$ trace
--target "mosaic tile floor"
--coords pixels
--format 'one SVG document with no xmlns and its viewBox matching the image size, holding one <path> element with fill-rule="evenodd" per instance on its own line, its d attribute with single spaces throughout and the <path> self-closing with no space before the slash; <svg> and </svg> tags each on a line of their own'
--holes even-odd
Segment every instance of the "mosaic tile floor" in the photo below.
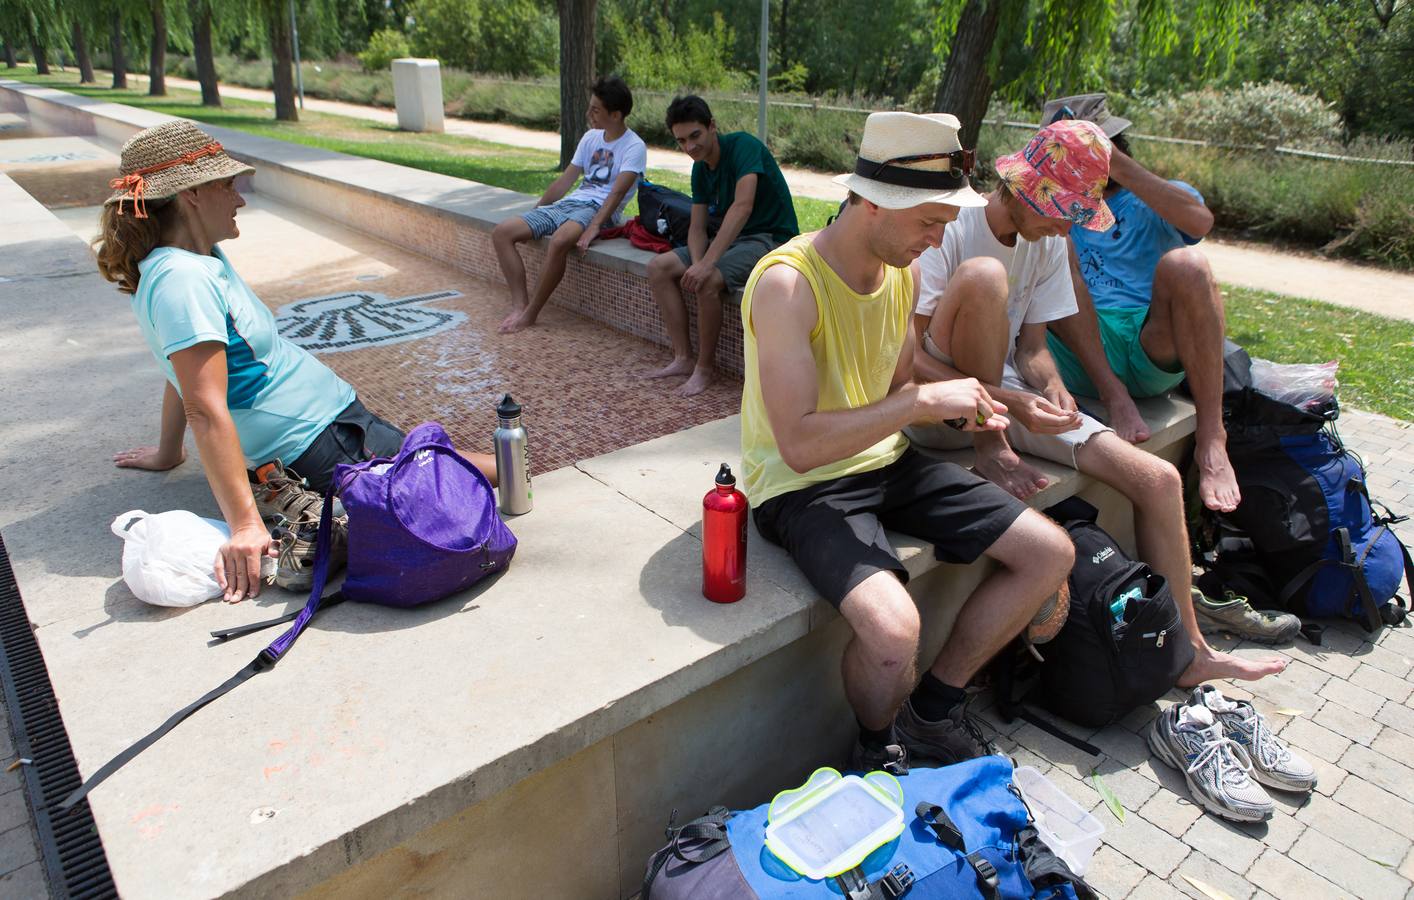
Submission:
<svg viewBox="0 0 1414 900">
<path fill-rule="evenodd" d="M 638 374 L 667 360 L 667 351 L 550 305 L 535 328 L 512 335 L 498 335 L 495 328 L 510 310 L 507 289 L 253 193 L 237 217 L 243 236 L 222 245 L 236 268 L 271 310 L 297 306 L 309 340 L 319 343 L 343 342 L 346 346 L 315 350 L 321 360 L 354 386 L 368 407 L 405 430 L 428 418 L 440 421 L 460 448 L 490 452 L 497 400 L 508 390 L 523 406 L 531 437 L 532 470 L 537 474 L 738 412 L 741 381 L 725 374 L 706 394 L 685 400 L 672 391 L 684 378 L 643 382 Z M 55 211 L 87 240 L 96 228 L 98 208 Z"/>
</svg>

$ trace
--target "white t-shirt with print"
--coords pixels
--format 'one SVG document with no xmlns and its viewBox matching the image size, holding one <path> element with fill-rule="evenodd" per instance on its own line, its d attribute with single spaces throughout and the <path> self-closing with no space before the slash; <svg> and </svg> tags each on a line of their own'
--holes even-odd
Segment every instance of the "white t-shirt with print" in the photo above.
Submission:
<svg viewBox="0 0 1414 900">
<path fill-rule="evenodd" d="M 633 130 L 627 129 L 616 141 L 606 142 L 603 129 L 592 129 L 586 133 L 580 141 L 571 163 L 584 171 L 578 188 L 566 198 L 602 205 L 611 192 L 615 181 L 622 172 L 629 171 L 642 176 L 646 169 L 646 144 Z M 636 195 L 636 183 L 626 194 L 615 215 Z"/>
<path fill-rule="evenodd" d="M 1078 312 L 1068 259 L 1067 242 L 1064 236 L 1046 236 L 1037 241 L 1028 241 L 1017 235 L 1015 247 L 1007 247 L 996 238 L 986 220 L 986 207 L 962 208 L 956 221 L 947 224 L 940 247 L 928 249 L 920 258 L 920 292 L 915 314 L 931 316 L 953 272 L 966 260 L 977 257 L 989 257 L 999 260 L 1006 266 L 1010 288 L 1008 298 L 1009 342 L 1007 365 L 1012 367 L 1016 341 L 1023 324 L 1038 324 L 1064 318 Z"/>
</svg>

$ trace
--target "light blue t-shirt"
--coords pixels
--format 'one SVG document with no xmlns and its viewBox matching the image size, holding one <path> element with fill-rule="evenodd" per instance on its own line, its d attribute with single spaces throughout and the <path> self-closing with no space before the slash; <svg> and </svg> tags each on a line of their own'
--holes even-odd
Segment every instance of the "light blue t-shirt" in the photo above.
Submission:
<svg viewBox="0 0 1414 900">
<path fill-rule="evenodd" d="M 354 389 L 302 348 L 279 336 L 274 316 L 235 271 L 218 247 L 208 257 L 171 247 L 157 247 L 139 263 L 140 279 L 132 303 L 141 331 L 170 383 L 181 392 L 169 356 L 201 342 L 215 341 L 226 345 L 227 371 L 227 402 L 249 468 L 277 459 L 291 464 L 355 397 Z"/>
<path fill-rule="evenodd" d="M 1200 239 L 1185 234 L 1163 219 L 1130 190 L 1122 188 L 1105 200 L 1115 218 L 1115 224 L 1103 233 L 1075 227 L 1068 232 L 1077 254 L 1080 268 L 1097 310 L 1146 308 L 1151 301 L 1154 272 L 1161 256 L 1172 249 L 1197 243 Z M 1170 182 L 1188 191 L 1201 202 L 1203 198 L 1195 188 L 1181 181 Z"/>
</svg>

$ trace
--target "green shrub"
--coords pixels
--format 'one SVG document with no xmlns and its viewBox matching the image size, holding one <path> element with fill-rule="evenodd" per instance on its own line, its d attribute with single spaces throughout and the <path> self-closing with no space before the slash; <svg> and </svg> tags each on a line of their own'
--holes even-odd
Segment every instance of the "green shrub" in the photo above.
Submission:
<svg viewBox="0 0 1414 900">
<path fill-rule="evenodd" d="M 713 13 L 711 29 L 688 26 L 680 32 L 661 15 L 652 24 L 624 19 L 614 6 L 606 11 L 622 39 L 620 64 L 624 78 L 633 88 L 658 88 L 670 90 L 718 90 L 744 87 L 745 76 L 729 68 L 728 64 L 735 37 L 720 13 Z"/>
<path fill-rule="evenodd" d="M 376 32 L 370 37 L 366 49 L 358 54 L 358 58 L 365 70 L 371 72 L 382 72 L 388 70 L 393 59 L 409 57 L 411 51 L 408 39 L 400 30 L 385 28 Z"/>
<path fill-rule="evenodd" d="M 444 64 L 473 69 L 481 38 L 481 8 L 479 3 L 462 0 L 416 0 L 410 8 L 408 17 L 413 21 L 412 48 L 418 56 L 436 58 Z"/>
<path fill-rule="evenodd" d="M 1315 95 L 1303 93 L 1293 86 L 1274 81 L 1262 84 L 1246 83 L 1236 89 L 1203 89 L 1131 107 L 1144 127 L 1158 134 L 1236 145 L 1311 147 L 1328 145 L 1339 138 L 1342 124 L 1336 111 Z"/>
</svg>

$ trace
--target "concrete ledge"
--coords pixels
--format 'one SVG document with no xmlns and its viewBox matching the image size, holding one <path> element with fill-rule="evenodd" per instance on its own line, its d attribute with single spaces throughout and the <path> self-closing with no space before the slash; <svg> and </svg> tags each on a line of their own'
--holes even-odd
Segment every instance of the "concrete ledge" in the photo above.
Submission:
<svg viewBox="0 0 1414 900">
<path fill-rule="evenodd" d="M 435 173 L 201 124 L 233 156 L 257 168 L 252 180 L 256 190 L 317 212 L 340 223 L 400 246 L 447 262 L 478 277 L 504 283 L 490 240 L 490 231 L 503 220 L 533 208 L 535 197 Z M 646 265 L 655 254 L 634 248 L 627 240 L 596 241 L 582 260 L 573 257 L 551 303 L 662 346 L 668 345 L 661 318 L 646 284 Z M 95 135 L 117 147 L 137 131 L 170 120 L 170 116 L 0 78 L 0 109 L 26 114 L 37 129 L 56 134 Z M 726 316 L 719 344 L 719 367 L 738 374 L 742 371 L 742 336 L 739 316 Z M 523 244 L 522 254 L 531 284 L 537 279 L 547 240 Z M 689 297 L 689 326 L 695 342 L 696 303 Z"/>
</svg>

